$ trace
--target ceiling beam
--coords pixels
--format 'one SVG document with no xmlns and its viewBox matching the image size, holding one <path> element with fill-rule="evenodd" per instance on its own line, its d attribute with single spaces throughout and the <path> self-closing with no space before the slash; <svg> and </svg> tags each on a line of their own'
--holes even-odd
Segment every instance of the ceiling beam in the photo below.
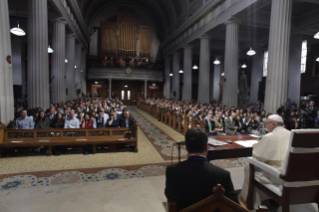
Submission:
<svg viewBox="0 0 319 212">
<path fill-rule="evenodd" d="M 298 0 L 296 1 L 303 2 L 316 4 L 319 4 L 319 1 L 317 0 Z"/>
</svg>

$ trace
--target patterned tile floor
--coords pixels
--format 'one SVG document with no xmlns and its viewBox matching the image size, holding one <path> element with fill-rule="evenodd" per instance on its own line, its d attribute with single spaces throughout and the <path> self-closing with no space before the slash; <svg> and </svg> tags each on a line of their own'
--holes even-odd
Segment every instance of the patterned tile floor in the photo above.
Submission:
<svg viewBox="0 0 319 212">
<path fill-rule="evenodd" d="M 139 153 L 108 153 L 91 155 L 87 156 L 79 155 L 56 157 L 53 156 L 49 157 L 44 156 L 41 165 L 40 157 L 4 158 L 0 159 L 0 165 L 3 174 L 0 177 L 0 190 L 5 191 L 21 188 L 44 186 L 59 185 L 75 183 L 94 182 L 109 180 L 121 179 L 140 178 L 154 176 L 164 176 L 167 165 L 171 164 L 172 145 L 176 142 L 184 139 L 184 136 L 142 111 L 136 108 L 131 107 L 130 110 L 138 122 L 139 128 L 139 152 L 143 160 L 135 156 Z M 216 160 L 210 162 L 222 168 L 233 168 L 246 166 L 247 162 L 246 158 L 240 158 L 238 159 Z M 46 163 L 47 158 L 53 163 L 63 163 L 63 159 L 67 161 L 68 157 L 73 157 L 72 162 L 64 169 L 58 169 L 56 170 L 50 169 L 50 163 Z M 31 170 L 26 169 L 31 165 L 23 163 L 23 159 L 40 165 L 40 168 Z M 106 156 L 114 163 L 113 166 L 103 166 L 103 158 L 101 158 Z M 18 168 L 19 173 L 10 173 L 10 164 Z M 87 160 L 85 164 L 88 167 L 78 166 L 77 160 L 82 161 Z M 187 151 L 183 148 L 181 153 L 182 159 L 186 158 Z M 177 155 L 177 148 L 173 152 L 173 159 L 176 163 Z M 130 159 L 134 161 L 131 163 L 127 163 Z M 3 170 L 9 170 L 6 172 Z"/>
</svg>

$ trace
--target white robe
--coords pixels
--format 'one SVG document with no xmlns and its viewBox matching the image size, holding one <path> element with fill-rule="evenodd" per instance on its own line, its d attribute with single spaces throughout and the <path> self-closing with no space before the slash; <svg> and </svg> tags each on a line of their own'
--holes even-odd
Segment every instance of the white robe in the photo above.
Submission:
<svg viewBox="0 0 319 212">
<path fill-rule="evenodd" d="M 267 164 L 282 172 L 286 156 L 289 146 L 289 141 L 291 132 L 287 130 L 283 127 L 276 127 L 272 132 L 265 135 L 258 143 L 254 145 L 253 150 L 253 157 L 258 160 Z M 255 171 L 255 179 L 262 184 L 272 184 L 280 188 L 280 180 L 279 178 L 259 169 L 256 166 Z M 241 198 L 246 199 L 248 194 L 249 176 L 249 166 L 246 166 L 244 170 L 244 182 L 241 193 Z M 254 197 L 254 207 L 257 208 L 261 203 L 263 201 L 270 198 L 265 194 L 259 190 L 260 189 L 255 188 Z M 302 212 L 311 211 L 317 211 L 309 204 L 304 204 L 300 205 L 294 205 L 290 206 L 290 211 L 300 211 L 302 207 Z M 281 206 L 278 210 L 281 211 Z"/>
</svg>

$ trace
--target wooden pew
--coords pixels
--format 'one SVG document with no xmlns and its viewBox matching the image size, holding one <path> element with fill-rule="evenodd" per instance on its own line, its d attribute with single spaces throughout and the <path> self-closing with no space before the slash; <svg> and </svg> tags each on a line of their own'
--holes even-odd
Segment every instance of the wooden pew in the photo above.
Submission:
<svg viewBox="0 0 319 212">
<path fill-rule="evenodd" d="M 189 128 L 189 118 L 185 113 L 184 118 L 184 134 L 185 136 Z"/>
<path fill-rule="evenodd" d="M 24 147 L 45 146 L 49 147 L 49 155 L 52 155 L 52 146 L 63 146 L 86 145 L 93 145 L 93 153 L 97 152 L 96 151 L 96 145 L 103 144 L 113 144 L 134 143 L 135 147 L 134 151 L 137 152 L 138 150 L 138 144 L 137 140 L 138 138 L 137 127 L 133 128 L 110 128 L 88 129 L 44 129 L 22 130 L 0 129 L 0 150 L 4 148 L 11 147 Z"/>
<path fill-rule="evenodd" d="M 200 127 L 205 131 L 206 131 L 206 123 L 203 119 L 200 123 Z"/>
<path fill-rule="evenodd" d="M 224 196 L 225 190 L 219 183 L 218 185 L 213 188 L 213 192 L 214 194 L 180 211 L 181 212 L 212 212 L 216 210 L 218 210 L 221 212 L 249 212 L 249 210 L 242 204 L 238 204 L 228 198 Z M 168 201 L 167 204 L 167 212 L 175 212 L 176 210 L 176 204 L 173 202 Z M 264 206 L 259 206 L 259 208 L 255 211 L 260 212 L 268 212 L 268 208 Z"/>
<path fill-rule="evenodd" d="M 178 132 L 182 133 L 182 126 L 183 116 L 180 112 L 178 115 L 178 119 L 177 128 Z"/>
</svg>

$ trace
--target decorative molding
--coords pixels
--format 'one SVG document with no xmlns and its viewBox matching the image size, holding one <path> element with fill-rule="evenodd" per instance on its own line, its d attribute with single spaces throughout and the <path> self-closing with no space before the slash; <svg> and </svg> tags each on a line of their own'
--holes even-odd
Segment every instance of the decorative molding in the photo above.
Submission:
<svg viewBox="0 0 319 212">
<path fill-rule="evenodd" d="M 123 68 L 90 68 L 87 72 L 87 79 L 95 80 L 102 79 L 109 79 L 130 80 L 139 80 L 143 81 L 145 80 L 154 81 L 158 81 L 162 82 L 163 80 L 163 73 L 162 71 L 154 70 L 136 69 L 132 69 L 132 70 L 131 74 L 128 74 L 124 71 L 127 69 Z"/>
</svg>

